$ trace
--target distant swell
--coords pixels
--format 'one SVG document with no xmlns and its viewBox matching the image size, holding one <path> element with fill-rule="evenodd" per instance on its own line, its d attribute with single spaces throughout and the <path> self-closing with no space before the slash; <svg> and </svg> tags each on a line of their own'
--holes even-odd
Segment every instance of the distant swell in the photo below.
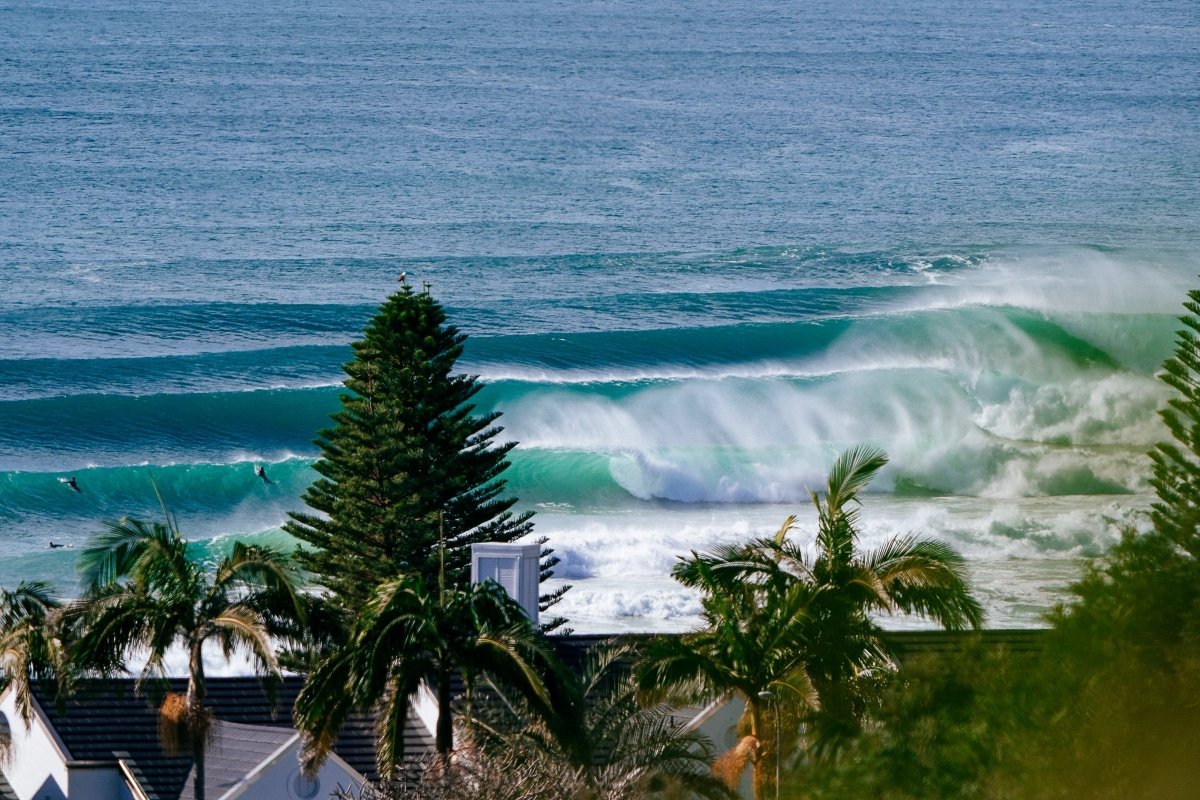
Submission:
<svg viewBox="0 0 1200 800">
<path fill-rule="evenodd" d="M 325 345 L 225 351 L 190 355 L 101 358 L 51 358 L 0 360 L 0 401 L 29 400 L 77 395 L 142 396 L 158 394 L 211 393 L 214 386 L 224 391 L 247 391 L 263 388 L 310 388 L 314 386 L 339 384 L 344 377 L 340 368 L 353 354 L 347 345 Z"/>
<path fill-rule="evenodd" d="M 195 303 L 187 304 L 119 305 L 76 307 L 17 308 L 0 310 L 0 359 L 117 357 L 133 355 L 193 355 L 206 352 L 346 341 L 358 334 L 374 309 L 370 306 L 248 303 Z"/>
<path fill-rule="evenodd" d="M 805 377 L 878 368 L 933 365 L 954 372 L 976 372 L 982 369 L 1020 371 L 1056 371 L 1059 365 L 1113 369 L 1123 366 L 1143 373 L 1154 370 L 1169 350 L 1175 318 L 1167 315 L 1065 315 L 1051 318 L 1037 312 L 1011 307 L 936 307 L 798 321 L 636 331 L 585 332 L 472 338 L 462 366 L 488 379 L 543 383 L 622 382 L 662 379 L 742 377 Z"/>
<path fill-rule="evenodd" d="M 288 453 L 316 452 L 310 441 L 329 424 L 329 414 L 337 408 L 339 388 L 137 396 L 90 395 L 15 401 L 0 404 L 0 470 L 31 469 L 61 469 L 77 465 L 112 465 L 141 462 L 160 463 L 232 460 L 245 453 L 274 461 Z"/>
</svg>

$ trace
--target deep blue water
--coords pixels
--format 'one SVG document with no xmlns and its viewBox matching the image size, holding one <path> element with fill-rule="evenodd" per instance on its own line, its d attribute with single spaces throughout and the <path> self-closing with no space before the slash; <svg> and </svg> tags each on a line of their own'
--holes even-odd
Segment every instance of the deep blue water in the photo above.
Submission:
<svg viewBox="0 0 1200 800">
<path fill-rule="evenodd" d="M 584 626 L 673 624 L 695 612 L 664 577 L 676 552 L 770 528 L 803 501 L 840 447 L 868 439 L 891 451 L 873 531 L 918 529 L 950 538 L 973 558 L 997 620 L 1031 622 L 1081 555 L 1098 552 L 1147 500 L 1145 449 L 1163 435 L 1154 412 L 1166 397 L 1153 372 L 1170 350 L 1174 314 L 1200 263 L 1200 8 L 1194 2 L 480 3 L 128 2 L 0 3 L 0 553 L 0 585 L 31 576 L 71 584 L 71 551 L 45 552 L 47 539 L 80 544 L 102 519 L 155 512 L 151 473 L 192 536 L 280 538 L 276 528 L 312 476 L 313 438 L 337 404 L 339 371 L 351 340 L 403 271 L 431 287 L 471 338 L 463 366 L 489 382 L 480 403 L 504 412 L 505 437 L 517 439 L 511 485 L 564 556 Z M 85 491 L 74 495 L 56 479 L 75 473 Z M 266 462 L 276 482 L 263 486 L 251 466 Z"/>
<path fill-rule="evenodd" d="M 827 2 L 787 3 L 530 2 L 430 4 L 393 3 L 84 2 L 22 3 L 0 6 L 0 135 L 4 136 L 2 228 L 6 264 L 53 267 L 202 260 L 353 258 L 689 251 L 803 243 L 879 246 L 1070 241 L 1123 246 L 1194 240 L 1199 108 L 1197 6 L 1190 2 Z"/>
</svg>

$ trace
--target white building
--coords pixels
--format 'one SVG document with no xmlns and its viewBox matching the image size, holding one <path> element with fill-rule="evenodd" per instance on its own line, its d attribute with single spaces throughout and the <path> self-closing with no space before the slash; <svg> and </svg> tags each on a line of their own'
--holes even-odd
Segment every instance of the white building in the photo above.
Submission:
<svg viewBox="0 0 1200 800">
<path fill-rule="evenodd" d="M 165 752 L 159 742 L 155 704 L 134 693 L 132 680 L 83 685 L 61 711 L 42 691 L 35 692 L 34 717 L 27 726 L 17 712 L 11 687 L 0 695 L 0 732 L 7 728 L 12 753 L 7 763 L 0 763 L 0 798 L 8 800 L 191 800 L 193 773 L 191 757 Z M 273 705 L 254 678 L 213 678 L 208 681 L 208 703 L 216 718 L 212 740 L 206 751 L 206 797 L 210 800 L 249 798 L 268 800 L 309 800 L 328 797 L 338 787 L 352 787 L 376 777 L 371 721 L 357 717 L 347 725 L 335 750 L 316 776 L 306 778 L 299 770 L 300 735 L 291 727 L 291 707 L 303 681 L 297 678 L 286 679 Z M 433 742 L 418 721 L 411 733 L 414 752 L 425 752 Z M 182 689 L 181 681 L 173 681 L 172 690 Z"/>
</svg>

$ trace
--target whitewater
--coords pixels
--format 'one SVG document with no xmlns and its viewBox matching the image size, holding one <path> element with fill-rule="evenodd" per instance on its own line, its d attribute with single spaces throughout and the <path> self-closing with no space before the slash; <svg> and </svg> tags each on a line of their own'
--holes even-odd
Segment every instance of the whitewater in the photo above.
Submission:
<svg viewBox="0 0 1200 800">
<path fill-rule="evenodd" d="M 892 460 L 864 500 L 864 547 L 901 532 L 940 537 L 965 554 L 992 627 L 1038 626 L 1087 559 L 1147 520 L 1149 449 L 1166 435 L 1157 413 L 1170 395 L 1155 375 L 1171 351 L 1181 303 L 1199 271 L 1200 31 L 1190 4 L 878 3 L 695 3 L 684 16 L 668 3 L 469 3 L 428 11 L 369 1 L 356 7 L 184 2 L 169 16 L 149 2 L 0 5 L 0 585 L 39 578 L 76 593 L 75 554 L 106 519 L 161 516 L 154 484 L 204 560 L 243 540 L 293 546 L 280 527 L 314 476 L 315 438 L 337 408 L 349 345 L 404 271 L 417 286 L 427 283 L 469 340 L 459 367 L 484 382 L 477 410 L 502 412 L 500 442 L 515 441 L 507 487 L 562 559 L 551 585 L 573 584 L 558 609 L 578 632 L 685 630 L 696 622 L 700 604 L 668 576 L 681 554 L 772 532 L 797 513 L 801 538 L 814 533 L 810 499 L 838 452 L 863 441 L 884 447 Z"/>
</svg>

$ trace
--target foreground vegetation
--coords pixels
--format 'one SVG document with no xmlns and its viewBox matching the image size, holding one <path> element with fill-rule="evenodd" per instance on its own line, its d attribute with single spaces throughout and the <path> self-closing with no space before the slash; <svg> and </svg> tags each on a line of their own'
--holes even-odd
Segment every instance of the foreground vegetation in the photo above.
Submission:
<svg viewBox="0 0 1200 800">
<path fill-rule="evenodd" d="M 784 795 L 817 799 L 865 796 L 883 798 L 1000 798 L 1121 800 L 1194 798 L 1200 786 L 1200 555 L 1200 292 L 1190 291 L 1174 356 L 1164 364 L 1163 379 L 1176 393 L 1162 414 L 1173 441 L 1157 446 L 1151 454 L 1156 501 L 1147 532 L 1128 531 L 1106 555 L 1090 564 L 1070 590 L 1069 599 L 1049 614 L 1044 650 L 1034 657 L 970 650 L 951 657 L 927 658 L 903 666 L 871 709 L 871 723 L 834 758 L 793 766 L 788 775 Z"/>
<path fill-rule="evenodd" d="M 888 460 L 878 448 L 860 446 L 845 453 L 832 466 L 824 495 L 812 494 L 818 520 L 813 554 L 789 537 L 795 526 L 795 517 L 787 519 L 775 537 L 690 556 L 674 568 L 675 579 L 702 592 L 704 629 L 679 637 L 660 637 L 647 647 L 638 669 L 645 697 L 687 705 L 732 695 L 745 704 L 741 741 L 721 766 L 733 784 L 747 763 L 753 764 L 755 796 L 761 797 L 774 788 L 775 740 L 788 742 L 790 752 L 816 756 L 833 750 L 859 730 L 870 703 L 872 687 L 895 666 L 871 613 L 919 614 L 949 630 L 980 626 L 984 612 L 972 595 L 961 556 L 940 542 L 898 536 L 867 552 L 858 549 L 858 497 Z"/>
<path fill-rule="evenodd" d="M 196 563 L 170 514 L 161 524 L 121 519 L 93 538 L 81 556 L 84 597 L 64 605 L 39 583 L 0 593 L 0 671 L 25 719 L 31 716 L 31 686 L 40 680 L 66 693 L 78 677 L 119 675 L 135 650 L 149 655 L 137 687 L 146 691 L 160 675 L 167 646 L 182 645 L 189 656 L 188 692 L 161 703 L 163 744 L 194 759 L 196 796 L 202 798 L 208 723 L 202 649 L 210 641 L 227 655 L 241 646 L 267 678 L 280 672 L 280 652 L 311 671 L 294 713 L 309 770 L 321 764 L 349 713 L 371 710 L 377 717 L 380 785 L 356 790 L 364 799 L 729 797 L 749 768 L 756 797 L 932 799 L 1184 798 L 1200 787 L 1200 381 L 1200 292 L 1191 292 L 1176 351 L 1163 370 L 1176 394 L 1163 414 L 1173 440 L 1152 452 L 1156 496 L 1147 533 L 1128 532 L 1108 554 L 1089 565 L 1049 620 L 1042 652 L 1016 655 L 970 642 L 956 652 L 899 659 L 875 622 L 879 614 L 916 614 L 950 630 L 978 629 L 983 617 L 958 554 L 946 545 L 901 535 L 868 552 L 858 547 L 859 496 L 887 460 L 875 447 L 854 448 L 837 459 L 823 492 L 812 495 L 818 516 L 811 549 L 798 542 L 793 517 L 773 537 L 682 558 L 673 576 L 701 594 L 704 626 L 693 633 L 597 649 L 572 669 L 561 663 L 549 641 L 495 583 L 471 587 L 466 580 L 466 547 L 481 538 L 511 539 L 529 532 L 529 518 L 511 516 L 501 480 L 507 450 L 490 448 L 494 418 L 470 415 L 476 383 L 450 374 L 463 342 L 431 297 L 405 287 L 389 300 L 357 347 L 343 411 L 323 437 L 322 477 L 306 497 L 319 516 L 297 515 L 292 530 L 320 548 L 292 557 L 240 544 L 210 569 Z M 730 697 L 745 704 L 738 740 L 727 754 L 676 722 L 671 707 Z M 402 748 L 414 693 L 423 684 L 437 697 L 436 755 L 419 761 Z M 313 570 L 324 592 L 300 592 L 300 566 Z M 354 557 L 357 536 L 369 545 L 370 558 Z"/>
</svg>

